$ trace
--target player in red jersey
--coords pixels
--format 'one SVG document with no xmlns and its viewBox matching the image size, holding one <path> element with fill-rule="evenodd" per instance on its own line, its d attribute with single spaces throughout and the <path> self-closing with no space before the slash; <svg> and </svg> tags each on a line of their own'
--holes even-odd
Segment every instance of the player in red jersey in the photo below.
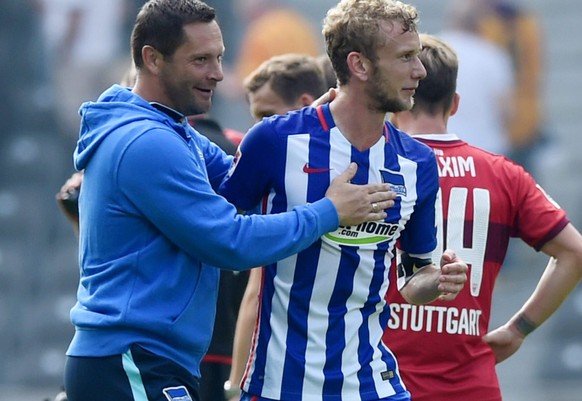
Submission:
<svg viewBox="0 0 582 401">
<path fill-rule="evenodd" d="M 549 317 L 582 279 L 582 236 L 570 223 L 564 211 L 550 199 L 523 168 L 503 157 L 489 153 L 468 144 L 447 131 L 447 119 L 456 112 L 460 97 L 455 93 L 458 62 L 453 49 L 436 38 L 424 34 L 421 38 L 423 49 L 420 57 L 428 73 L 416 91 L 413 110 L 397 113 L 393 118 L 397 126 L 433 148 L 438 162 L 441 190 L 440 198 L 437 202 L 438 251 L 450 246 L 470 266 L 468 283 L 453 302 L 437 302 L 422 306 L 409 305 L 391 285 L 387 297 L 391 305 L 391 317 L 383 338 L 397 355 L 403 379 L 415 401 L 501 401 L 501 397 L 495 366 L 518 350 L 526 336 Z M 519 237 L 533 248 L 552 257 L 536 289 L 520 310 L 503 326 L 487 334 L 494 284 L 504 259 L 510 237 Z M 439 255 L 432 255 L 438 261 Z"/>
</svg>

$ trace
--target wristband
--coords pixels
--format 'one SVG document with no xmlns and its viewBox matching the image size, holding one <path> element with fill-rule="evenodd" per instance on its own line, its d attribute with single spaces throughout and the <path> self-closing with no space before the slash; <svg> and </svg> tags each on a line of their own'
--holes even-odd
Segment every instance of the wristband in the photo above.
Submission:
<svg viewBox="0 0 582 401">
<path fill-rule="evenodd" d="M 240 396 L 240 389 L 237 387 L 232 385 L 231 380 L 226 380 L 228 381 L 225 381 L 223 386 L 224 390 L 224 396 L 227 401 L 236 396 Z"/>
<path fill-rule="evenodd" d="M 515 321 L 515 326 L 520 333 L 524 335 L 524 337 L 526 336 L 532 332 L 538 327 L 522 313 L 520 313 Z"/>
</svg>

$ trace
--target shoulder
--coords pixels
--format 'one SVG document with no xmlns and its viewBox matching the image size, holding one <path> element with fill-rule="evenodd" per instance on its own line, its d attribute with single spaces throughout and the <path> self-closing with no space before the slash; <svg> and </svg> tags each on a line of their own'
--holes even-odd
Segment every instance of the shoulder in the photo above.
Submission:
<svg viewBox="0 0 582 401">
<path fill-rule="evenodd" d="M 388 132 L 389 138 L 388 143 L 395 147 L 398 154 L 417 162 L 427 161 L 434 162 L 434 154 L 432 149 L 427 145 L 415 139 L 408 134 L 400 130 L 387 121 Z"/>
<path fill-rule="evenodd" d="M 323 129 L 315 108 L 308 106 L 298 110 L 291 111 L 284 115 L 278 115 L 269 117 L 262 120 L 258 125 L 266 126 L 276 134 L 282 136 L 287 136 L 297 134 L 313 133 Z"/>
</svg>

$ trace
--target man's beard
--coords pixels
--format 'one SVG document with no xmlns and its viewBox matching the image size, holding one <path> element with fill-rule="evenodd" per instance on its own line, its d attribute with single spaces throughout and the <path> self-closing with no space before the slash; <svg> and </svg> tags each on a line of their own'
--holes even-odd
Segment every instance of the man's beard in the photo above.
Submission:
<svg viewBox="0 0 582 401">
<path fill-rule="evenodd" d="M 384 77 L 376 70 L 373 75 L 370 84 L 366 90 L 370 98 L 370 102 L 369 105 L 370 109 L 376 112 L 387 113 L 393 113 L 410 110 L 413 104 L 413 100 L 409 103 L 402 100 L 395 96 L 392 97 L 384 91 L 382 86 L 377 84 L 384 81 Z"/>
<path fill-rule="evenodd" d="M 166 76 L 162 75 L 161 79 L 163 84 L 165 95 L 174 103 L 171 105 L 166 105 L 171 107 L 185 116 L 201 114 L 208 112 L 209 107 L 199 104 L 193 94 L 188 90 L 189 86 L 182 84 L 177 84 Z"/>
</svg>

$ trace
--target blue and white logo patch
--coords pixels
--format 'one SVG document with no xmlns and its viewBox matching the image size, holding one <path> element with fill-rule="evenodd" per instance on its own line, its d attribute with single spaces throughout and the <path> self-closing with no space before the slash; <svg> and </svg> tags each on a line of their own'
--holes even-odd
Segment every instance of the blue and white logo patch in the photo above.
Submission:
<svg viewBox="0 0 582 401">
<path fill-rule="evenodd" d="M 400 173 L 387 170 L 379 170 L 382 177 L 382 181 L 390 186 L 390 191 L 395 192 L 398 196 L 406 197 L 407 192 L 405 184 L 403 175 Z"/>
<path fill-rule="evenodd" d="M 171 387 L 165 388 L 162 390 L 168 401 L 193 401 L 187 390 L 183 385 L 178 387 Z"/>
</svg>

